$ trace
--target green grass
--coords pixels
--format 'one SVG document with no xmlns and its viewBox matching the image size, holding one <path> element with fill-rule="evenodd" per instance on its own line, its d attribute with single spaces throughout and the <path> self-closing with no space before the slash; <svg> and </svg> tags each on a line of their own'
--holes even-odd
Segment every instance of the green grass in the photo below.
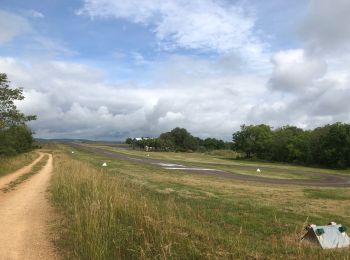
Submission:
<svg viewBox="0 0 350 260">
<path fill-rule="evenodd" d="M 338 188 L 336 189 L 305 189 L 304 191 L 305 195 L 309 198 L 315 199 L 326 200 L 324 199 L 334 200 L 338 200 L 342 201 L 345 200 L 349 200 L 350 196 L 350 190 L 348 189 L 344 189 Z"/>
<path fill-rule="evenodd" d="M 337 170 L 314 167 L 309 167 L 285 163 L 274 163 L 261 161 L 243 160 L 237 159 L 237 154 L 233 151 L 228 150 L 216 151 L 205 153 L 187 153 L 165 152 L 147 152 L 140 150 L 134 150 L 122 148 L 115 146 L 116 147 L 102 145 L 90 144 L 84 144 L 88 146 L 99 147 L 107 150 L 120 152 L 121 153 L 143 157 L 151 158 L 156 159 L 161 159 L 173 161 L 179 161 L 191 163 L 203 163 L 208 165 L 213 164 L 220 165 L 233 166 L 250 166 L 258 168 L 264 167 L 275 168 L 282 171 L 284 170 L 295 171 L 313 172 L 329 174 L 350 175 L 350 169 L 344 170 Z"/>
<path fill-rule="evenodd" d="M 120 160 L 113 160 L 77 150 L 74 154 L 70 154 L 72 148 L 62 147 L 60 151 L 54 153 L 54 174 L 51 187 L 52 200 L 62 218 L 57 227 L 60 236 L 57 242 L 63 253 L 64 258 L 85 259 L 252 259 L 350 259 L 350 250 L 329 250 L 323 251 L 318 248 L 300 244 L 300 238 L 304 232 L 303 228 L 307 222 L 325 224 L 332 220 L 350 226 L 350 210 L 347 206 L 350 201 L 349 190 L 345 189 L 347 196 L 343 201 L 343 207 L 339 207 L 338 201 L 307 197 L 304 188 L 239 182 L 187 174 L 179 172 L 169 171 L 149 165 L 142 165 Z M 108 167 L 102 169 L 101 163 L 107 161 Z"/>
<path fill-rule="evenodd" d="M 28 179 L 32 176 L 40 171 L 47 162 L 49 157 L 48 155 L 45 155 L 43 158 L 32 167 L 31 171 L 20 176 L 16 179 L 7 184 L 5 187 L 0 189 L 3 193 L 5 193 L 15 189 L 16 187 L 17 186 Z"/>
<path fill-rule="evenodd" d="M 283 179 L 314 179 L 318 178 L 307 174 L 312 172 L 323 173 L 329 173 L 336 174 L 332 171 L 323 169 L 317 169 L 305 167 L 255 162 L 248 161 L 228 160 L 227 158 L 231 153 L 231 159 L 235 157 L 236 153 L 229 150 L 214 151 L 211 153 L 186 153 L 164 152 L 148 152 L 136 150 L 132 150 L 123 148 L 106 146 L 100 145 L 90 144 L 87 146 L 99 147 L 111 151 L 113 151 L 129 155 L 139 156 L 144 158 L 159 159 L 181 163 L 186 163 L 187 165 L 200 166 L 206 168 L 212 168 L 245 175 L 250 175 L 268 178 Z M 255 170 L 259 167 L 262 171 L 259 173 Z M 343 174 L 347 174 L 347 172 L 343 172 Z"/>
<path fill-rule="evenodd" d="M 6 157 L 8 156 L 0 156 L 0 177 L 13 172 L 27 165 L 40 156 L 39 155 L 39 154 L 35 152 L 29 152 L 27 153 L 26 153 L 14 156 Z"/>
</svg>

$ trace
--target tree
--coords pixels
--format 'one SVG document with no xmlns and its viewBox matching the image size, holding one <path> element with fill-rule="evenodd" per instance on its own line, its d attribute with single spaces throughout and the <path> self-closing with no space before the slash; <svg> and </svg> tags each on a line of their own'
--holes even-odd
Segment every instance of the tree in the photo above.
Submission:
<svg viewBox="0 0 350 260">
<path fill-rule="evenodd" d="M 26 116 L 22 113 L 18 111 L 16 105 L 15 107 L 14 101 L 19 100 L 23 100 L 24 98 L 23 93 L 23 89 L 19 88 L 13 88 L 15 89 L 10 88 L 9 82 L 6 74 L 0 72 L 0 129 L 8 127 L 15 125 L 22 125 L 28 121 L 35 120 L 37 116 L 29 115 L 31 116 Z"/>
<path fill-rule="evenodd" d="M 273 137 L 271 140 L 269 149 L 270 159 L 277 161 L 286 162 L 307 162 L 309 154 L 309 132 L 294 126 L 285 126 L 275 130 L 273 133 Z"/>
<path fill-rule="evenodd" d="M 129 137 L 127 139 L 126 137 L 125 143 L 131 145 L 133 143 L 133 139 Z"/>
<path fill-rule="evenodd" d="M 224 141 L 216 139 L 217 138 L 206 138 L 203 142 L 203 144 L 202 144 L 206 149 L 207 150 L 216 150 L 223 149 L 225 148 L 225 144 Z"/>
<path fill-rule="evenodd" d="M 23 93 L 23 89 L 19 88 L 11 88 L 6 74 L 0 72 L 0 154 L 13 154 L 23 152 L 28 150 L 31 148 L 33 141 L 32 135 L 32 131 L 27 127 L 25 123 L 32 120 L 36 120 L 36 116 L 31 115 L 27 116 L 20 112 L 15 105 L 15 101 L 24 99 Z"/>
<path fill-rule="evenodd" d="M 0 131 L 0 156 L 1 154 L 10 155 L 14 155 L 20 153 L 29 151 L 32 147 L 33 142 L 32 131 L 25 125 L 16 125 L 10 127 L 6 130 Z"/>
<path fill-rule="evenodd" d="M 187 151 L 192 150 L 192 151 L 196 150 L 198 145 L 196 140 L 186 129 L 177 127 L 178 128 L 174 128 L 170 133 L 171 137 L 172 136 L 175 146 L 176 151 Z"/>
<path fill-rule="evenodd" d="M 325 165 L 332 167 L 340 168 L 344 168 L 350 165 L 350 125 L 346 124 L 338 123 L 333 124 L 325 126 L 326 129 L 320 139 L 320 162 Z"/>
<path fill-rule="evenodd" d="M 305 130 L 292 126 L 284 126 L 272 131 L 270 126 L 260 125 L 241 126 L 241 131 L 238 131 L 233 134 L 233 149 L 245 153 L 248 158 L 255 156 L 260 159 L 284 162 L 300 163 L 310 165 L 321 165 L 334 168 L 345 168 L 350 166 L 350 125 L 343 123 L 336 123 L 317 128 L 313 130 Z"/>
<path fill-rule="evenodd" d="M 193 151 L 197 150 L 198 146 L 198 142 L 199 138 L 196 138 L 191 135 L 186 129 L 177 127 L 170 131 L 171 132 L 162 133 L 158 139 L 158 143 L 157 143 L 160 148 L 160 149 L 168 151 Z"/>
<path fill-rule="evenodd" d="M 264 156 L 268 150 L 268 145 L 271 140 L 272 134 L 271 127 L 267 125 L 262 124 L 260 125 L 248 125 L 250 126 L 242 125 L 241 130 L 234 133 L 233 136 L 233 145 L 236 150 L 245 153 L 246 157 L 250 158 L 256 156 L 259 158 L 265 157 Z"/>
</svg>

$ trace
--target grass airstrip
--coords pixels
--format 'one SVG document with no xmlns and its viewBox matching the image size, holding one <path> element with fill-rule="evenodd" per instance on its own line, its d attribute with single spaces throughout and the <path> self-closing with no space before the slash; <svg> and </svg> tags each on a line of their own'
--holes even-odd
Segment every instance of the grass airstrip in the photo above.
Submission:
<svg viewBox="0 0 350 260">
<path fill-rule="evenodd" d="M 297 186 L 263 184 L 189 174 L 184 172 L 167 170 L 153 165 L 140 164 L 128 161 L 108 158 L 91 153 L 78 150 L 64 145 L 59 145 L 53 150 L 54 162 L 54 173 L 50 191 L 52 200 L 60 217 L 56 229 L 59 234 L 57 244 L 62 250 L 64 257 L 83 259 L 209 259 L 241 259 L 245 258 L 264 259 L 284 258 L 289 259 L 350 259 L 350 249 L 325 250 L 299 242 L 307 223 L 325 224 L 334 221 L 350 227 L 350 188 L 320 188 Z M 226 159 L 231 155 L 214 154 L 150 153 L 149 157 L 180 161 L 184 163 L 207 164 L 217 167 L 228 167 L 236 164 L 244 166 L 245 162 Z M 278 175 L 279 169 L 288 168 L 299 169 L 295 166 L 268 164 L 269 168 L 276 167 L 276 178 L 293 178 L 293 176 Z M 148 156 L 143 152 L 110 147 L 107 149 L 118 149 L 127 154 Z M 107 162 L 108 167 L 101 167 L 103 162 Z M 323 170 L 326 175 L 328 170 Z M 245 174 L 257 174 L 249 172 Z"/>
</svg>

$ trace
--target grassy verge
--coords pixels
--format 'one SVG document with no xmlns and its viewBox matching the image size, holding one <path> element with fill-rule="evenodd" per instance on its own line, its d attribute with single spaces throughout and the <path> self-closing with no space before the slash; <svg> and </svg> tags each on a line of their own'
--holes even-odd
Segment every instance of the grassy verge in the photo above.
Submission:
<svg viewBox="0 0 350 260">
<path fill-rule="evenodd" d="M 9 157 L 1 157 L 0 155 L 0 177 L 13 172 L 32 162 L 34 160 L 39 157 L 39 154 L 35 152 L 30 152 L 18 155 Z"/>
<path fill-rule="evenodd" d="M 7 184 L 6 187 L 5 187 L 1 189 L 0 190 L 5 193 L 10 191 L 14 189 L 17 186 L 28 179 L 32 176 L 40 171 L 47 162 L 49 157 L 48 155 L 45 155 L 43 158 L 32 167 L 31 171 L 20 176 L 16 179 Z"/>
<path fill-rule="evenodd" d="M 241 259 L 245 258 L 266 259 L 288 258 L 295 259 L 350 258 L 350 250 L 332 250 L 322 251 L 316 247 L 310 247 L 300 244 L 300 237 L 304 233 L 303 228 L 307 221 L 323 224 L 332 220 L 349 226 L 350 222 L 348 205 L 350 201 L 350 196 L 346 197 L 341 207 L 338 200 L 328 199 L 322 200 L 310 198 L 306 195 L 303 188 L 270 186 L 215 179 L 167 171 L 156 167 L 139 165 L 124 161 L 108 159 L 91 154 L 77 151 L 73 154 L 69 154 L 70 148 L 62 148 L 62 152 L 54 152 L 54 174 L 51 187 L 52 201 L 63 218 L 57 229 L 60 234 L 58 242 L 65 258 L 90 259 L 210 259 L 221 258 Z M 108 168 L 100 169 L 103 161 L 108 161 Z"/>
</svg>

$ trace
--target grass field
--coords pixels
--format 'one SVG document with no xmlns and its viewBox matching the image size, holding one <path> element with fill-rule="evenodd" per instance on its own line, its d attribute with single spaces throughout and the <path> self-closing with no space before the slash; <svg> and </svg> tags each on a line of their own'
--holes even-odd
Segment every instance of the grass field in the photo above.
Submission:
<svg viewBox="0 0 350 260">
<path fill-rule="evenodd" d="M 350 249 L 321 251 L 318 247 L 312 247 L 299 243 L 306 223 L 324 224 L 333 221 L 350 226 L 350 189 L 340 188 L 334 189 L 293 187 L 240 182 L 186 174 L 178 171 L 169 171 L 149 165 L 136 164 L 126 161 L 108 159 L 89 153 L 77 151 L 72 155 L 70 147 L 61 146 L 54 153 L 54 174 L 50 190 L 52 194 L 51 198 L 58 212 L 62 217 L 57 224 L 59 235 L 57 243 L 61 249 L 65 258 L 90 259 L 239 259 L 249 258 L 260 259 L 350 259 Z M 109 167 L 101 169 L 102 162 L 107 162 Z"/>
<path fill-rule="evenodd" d="M 28 172 L 20 176 L 16 179 L 7 184 L 5 187 L 0 189 L 0 191 L 5 192 L 5 193 L 10 191 L 16 188 L 16 186 L 20 184 L 28 179 L 32 176 L 40 171 L 47 162 L 49 158 L 48 154 L 47 156 L 46 154 L 43 158 L 32 167 L 31 171 Z"/>
<path fill-rule="evenodd" d="M 34 152 L 30 152 L 22 154 L 11 157 L 0 157 L 0 177 L 7 174 L 11 173 L 17 170 L 30 163 L 39 156 L 39 154 Z"/>
<path fill-rule="evenodd" d="M 121 148 L 117 146 L 113 147 L 104 145 L 88 144 L 88 146 L 96 147 L 125 154 L 154 159 L 158 159 L 170 161 L 186 163 L 188 165 L 192 165 L 201 166 L 205 168 L 211 167 L 217 169 L 241 174 L 280 179 L 309 179 L 316 178 L 312 176 L 301 175 L 300 172 L 310 173 L 314 172 L 327 174 L 350 175 L 350 170 L 337 170 L 317 168 L 298 166 L 287 164 L 247 161 L 234 159 L 237 155 L 234 151 L 226 150 L 220 150 L 207 153 L 187 153 L 165 152 L 146 152 L 144 151 Z M 259 167 L 262 171 L 258 174 L 256 170 Z"/>
</svg>

